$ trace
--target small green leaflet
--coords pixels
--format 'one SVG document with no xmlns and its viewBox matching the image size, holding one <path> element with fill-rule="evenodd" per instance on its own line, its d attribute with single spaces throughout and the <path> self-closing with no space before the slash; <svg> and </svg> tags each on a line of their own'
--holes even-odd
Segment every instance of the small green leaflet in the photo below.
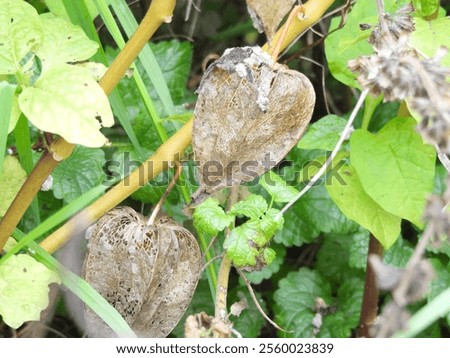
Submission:
<svg viewBox="0 0 450 358">
<path fill-rule="evenodd" d="M 24 254 L 20 254 L 12 257 L 0 266 L 0 313 L 5 323 L 11 327 L 16 329 L 21 326 L 24 322 L 32 320 L 39 320 L 41 311 L 47 307 L 49 302 L 48 296 L 49 290 L 48 285 L 52 283 L 60 283 L 60 279 L 57 274 L 46 267 L 29 256 Z"/>
<path fill-rule="evenodd" d="M 19 162 L 15 157 L 11 156 L 7 156 L 4 158 L 2 171 L 0 174 L 0 217 L 4 215 L 7 210 L 14 199 L 17 193 L 20 189 L 26 178 L 26 174 Z"/>
<path fill-rule="evenodd" d="M 231 224 L 234 220 L 234 215 L 226 214 L 220 206 L 218 200 L 213 198 L 209 198 L 198 206 L 197 206 L 193 215 L 194 226 L 196 227 L 196 230 L 203 232 L 212 236 L 216 236 L 218 232 L 223 230 Z"/>
<path fill-rule="evenodd" d="M 355 221 L 363 227 L 369 230 L 385 248 L 389 248 L 393 244 L 400 234 L 400 230 L 401 218 L 386 211 L 369 196 L 364 190 L 354 168 L 349 165 L 345 165 L 338 169 L 338 173 L 343 180 L 331 180 L 326 187 L 332 199 L 344 214 L 350 219 Z"/>
<path fill-rule="evenodd" d="M 254 284 L 260 284 L 263 280 L 270 279 L 273 274 L 277 273 L 280 269 L 284 261 L 286 254 L 286 250 L 285 246 L 277 244 L 271 244 L 271 248 L 275 251 L 276 256 L 272 262 L 263 268 L 259 271 L 246 272 L 245 275 L 250 282 Z"/>
<path fill-rule="evenodd" d="M 42 73 L 41 77 L 36 81 L 34 87 L 25 87 L 19 97 L 20 108 L 34 125 L 41 130 L 59 134 L 70 143 L 79 144 L 89 147 L 100 147 L 107 143 L 107 139 L 100 131 L 100 127 L 111 127 L 114 123 L 113 115 L 107 97 L 102 89 L 92 77 L 88 70 L 71 65 L 63 64 L 49 69 Z"/>
<path fill-rule="evenodd" d="M 21 61 L 31 53 L 36 50 L 36 47 L 42 42 L 43 32 L 41 22 L 36 10 L 31 5 L 24 1 L 20 0 L 0 0 L 0 74 L 14 74 L 17 72 L 25 72 L 29 66 L 32 56 L 28 58 L 25 64 Z"/>
<path fill-rule="evenodd" d="M 414 7 L 415 13 L 422 17 L 424 17 L 429 16 L 433 14 L 439 9 L 440 1 L 438 0 L 412 0 L 413 5 Z M 430 40 L 434 37 L 429 37 Z"/>
<path fill-rule="evenodd" d="M 262 233 L 252 228 L 245 224 L 237 227 L 231 231 L 224 243 L 223 246 L 226 251 L 227 256 L 233 263 L 236 267 L 253 266 L 257 265 L 256 259 L 260 252 L 251 244 L 253 240 L 258 240 L 258 238 L 262 236 Z"/>
<path fill-rule="evenodd" d="M 259 195 L 251 194 L 243 200 L 238 202 L 233 205 L 229 213 L 233 215 L 243 215 L 251 219 L 258 219 L 267 211 L 268 207 L 267 203 L 264 198 Z"/>
<path fill-rule="evenodd" d="M 416 121 L 411 118 L 394 118 L 389 122 L 375 135 L 363 130 L 356 130 L 352 135 L 350 142 L 351 147 L 350 160 L 357 173 L 364 191 L 379 205 L 388 212 L 394 215 L 408 220 L 419 227 L 423 226 L 422 217 L 427 197 L 433 190 L 436 154 L 433 146 L 423 143 L 422 137 L 415 131 Z"/>
<path fill-rule="evenodd" d="M 259 182 L 266 190 L 272 197 L 273 201 L 280 203 L 285 203 L 291 201 L 299 193 L 298 190 L 293 187 L 288 185 L 283 179 L 272 171 L 267 171 L 261 178 Z"/>
</svg>

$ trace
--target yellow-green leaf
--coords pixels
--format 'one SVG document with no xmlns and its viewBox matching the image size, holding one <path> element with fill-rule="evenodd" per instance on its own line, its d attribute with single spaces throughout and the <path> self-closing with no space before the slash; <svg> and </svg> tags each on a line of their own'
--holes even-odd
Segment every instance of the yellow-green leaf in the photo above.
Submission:
<svg viewBox="0 0 450 358">
<path fill-rule="evenodd" d="M 3 162 L 3 166 L 2 170 L 0 174 L 0 217 L 4 215 L 6 211 L 9 207 L 15 196 L 20 189 L 26 178 L 26 174 L 19 162 L 15 157 L 11 156 L 6 156 Z"/>
<path fill-rule="evenodd" d="M 47 307 L 49 302 L 48 295 L 49 289 L 48 285 L 52 283 L 60 283 L 60 279 L 57 274 L 46 267 L 29 256 L 24 254 L 22 254 L 12 257 L 0 266 L 0 314 L 6 324 L 15 329 L 21 326 L 24 322 L 32 320 L 39 320 L 41 311 Z"/>
<path fill-rule="evenodd" d="M 91 76 L 88 70 L 70 65 L 64 64 L 49 69 L 36 81 L 34 87 L 25 87 L 19 98 L 20 108 L 34 125 L 41 130 L 58 134 L 70 143 L 79 144 L 89 147 L 99 147 L 107 143 L 107 139 L 100 131 L 100 127 L 109 127 L 115 124 L 107 96 L 99 85 Z"/>
<path fill-rule="evenodd" d="M 331 180 L 326 186 L 330 196 L 342 212 L 350 219 L 355 221 L 363 227 L 370 231 L 387 250 L 396 240 L 399 237 L 400 231 L 401 218 L 386 211 L 369 196 L 364 190 L 354 168 L 348 165 L 345 165 L 338 169 L 339 179 Z"/>
<path fill-rule="evenodd" d="M 21 70 L 24 63 L 22 62 L 26 56 L 35 50 L 42 40 L 42 26 L 37 12 L 33 6 L 22 0 L 0 0 L 0 74 L 13 74 Z M 26 64 L 29 63 L 30 58 L 27 58 Z"/>
</svg>

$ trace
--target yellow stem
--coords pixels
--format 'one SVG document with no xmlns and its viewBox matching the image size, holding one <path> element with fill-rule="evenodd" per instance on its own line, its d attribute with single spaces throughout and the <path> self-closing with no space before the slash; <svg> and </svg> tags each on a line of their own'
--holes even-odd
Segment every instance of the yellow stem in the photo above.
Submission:
<svg viewBox="0 0 450 358">
<path fill-rule="evenodd" d="M 283 25 L 277 32 L 272 40 L 272 43 L 277 43 L 280 37 L 285 36 L 281 43 L 280 50 L 281 52 L 286 48 L 301 34 L 318 21 L 335 0 L 311 0 L 302 5 L 302 12 L 305 16 L 295 17 L 290 24 Z M 265 44 L 262 49 L 268 52 L 269 48 L 268 44 Z M 285 34 L 284 34 L 286 26 L 288 28 Z"/>
</svg>

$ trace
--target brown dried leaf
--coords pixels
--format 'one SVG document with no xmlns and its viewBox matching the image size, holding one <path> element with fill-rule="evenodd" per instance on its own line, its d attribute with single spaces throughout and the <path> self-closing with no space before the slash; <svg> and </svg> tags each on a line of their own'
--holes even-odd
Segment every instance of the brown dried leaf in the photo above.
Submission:
<svg viewBox="0 0 450 358">
<path fill-rule="evenodd" d="M 153 225 L 147 227 L 145 218 L 129 207 L 120 207 L 112 210 L 103 216 L 86 234 L 89 243 L 84 265 L 84 277 L 109 303 L 117 309 L 139 337 L 165 337 L 170 333 L 184 313 L 196 288 L 201 268 L 201 254 L 196 239 L 190 232 L 166 217 L 161 218 Z M 88 335 L 94 337 L 115 337 L 114 332 L 90 309 L 86 308 L 85 312 Z"/>
<path fill-rule="evenodd" d="M 229 48 L 221 58 L 213 63 L 205 73 L 198 91 L 199 95 L 194 112 L 193 143 L 196 158 L 199 162 L 200 190 L 194 195 L 195 199 L 202 193 L 212 193 L 226 186 L 230 186 L 250 181 L 275 166 L 299 140 L 311 117 L 315 101 L 315 93 L 312 85 L 306 76 L 276 63 L 258 47 Z"/>
<path fill-rule="evenodd" d="M 270 43 L 280 23 L 293 6 L 296 0 L 279 0 L 275 1 L 271 0 L 247 0 L 247 8 L 253 23 L 253 25 L 259 33 L 265 32 L 267 38 Z"/>
</svg>

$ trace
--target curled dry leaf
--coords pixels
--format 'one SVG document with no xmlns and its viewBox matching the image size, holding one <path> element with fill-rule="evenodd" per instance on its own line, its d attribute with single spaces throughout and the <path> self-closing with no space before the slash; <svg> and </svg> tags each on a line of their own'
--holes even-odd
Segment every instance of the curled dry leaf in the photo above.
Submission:
<svg viewBox="0 0 450 358">
<path fill-rule="evenodd" d="M 305 75 L 276 63 L 258 47 L 229 48 L 219 60 L 215 61 L 206 71 L 198 90 L 199 94 L 194 113 L 193 144 L 196 158 L 199 162 L 200 187 L 193 197 L 201 202 L 200 194 L 210 194 L 222 188 L 253 180 L 277 164 L 299 140 L 311 118 L 315 101 L 315 93 L 312 85 Z"/>
<path fill-rule="evenodd" d="M 183 315 L 194 293 L 202 266 L 200 249 L 194 236 L 187 230 L 166 217 L 157 220 L 155 224 L 148 226 L 144 217 L 128 207 L 118 207 L 105 214 L 94 226 L 87 230 L 88 250 L 84 265 L 84 277 L 124 318 L 139 337 L 164 337 L 168 335 Z M 94 337 L 114 337 L 115 333 L 90 309 L 86 308 L 85 312 L 88 335 Z"/>
<path fill-rule="evenodd" d="M 275 1 L 271 0 L 247 0 L 247 8 L 253 23 L 253 25 L 259 33 L 265 32 L 267 38 L 270 43 L 280 23 L 296 2 L 296 0 L 279 0 Z"/>
<path fill-rule="evenodd" d="M 217 335 L 224 337 L 230 337 L 232 332 L 231 325 L 226 324 L 226 323 L 218 318 L 209 315 L 203 312 L 188 316 L 185 323 L 185 338 L 211 338 Z"/>
</svg>

